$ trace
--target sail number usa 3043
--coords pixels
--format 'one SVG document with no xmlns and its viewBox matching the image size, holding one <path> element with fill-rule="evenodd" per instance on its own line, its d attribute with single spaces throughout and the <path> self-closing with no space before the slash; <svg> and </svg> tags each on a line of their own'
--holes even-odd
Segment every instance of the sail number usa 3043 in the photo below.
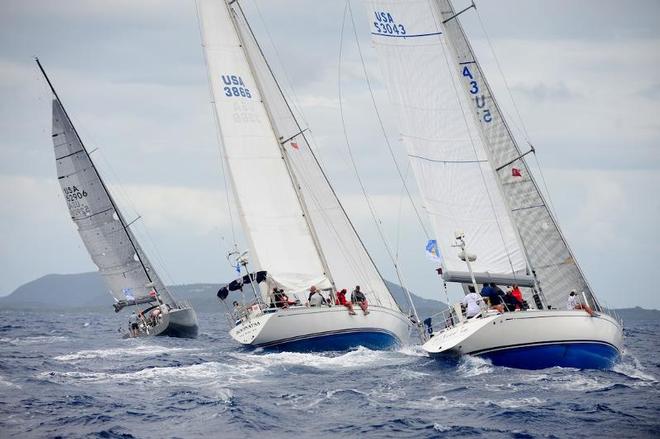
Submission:
<svg viewBox="0 0 660 439">
<path fill-rule="evenodd" d="M 222 80 L 224 85 L 223 89 L 225 97 L 240 97 L 250 99 L 252 98 L 252 94 L 245 84 L 241 77 L 237 75 L 221 75 Z"/>
<path fill-rule="evenodd" d="M 404 25 L 400 23 L 395 22 L 395 20 L 391 13 L 384 11 L 374 11 L 375 20 L 373 23 L 375 34 L 386 35 L 406 35 L 406 30 Z"/>
</svg>

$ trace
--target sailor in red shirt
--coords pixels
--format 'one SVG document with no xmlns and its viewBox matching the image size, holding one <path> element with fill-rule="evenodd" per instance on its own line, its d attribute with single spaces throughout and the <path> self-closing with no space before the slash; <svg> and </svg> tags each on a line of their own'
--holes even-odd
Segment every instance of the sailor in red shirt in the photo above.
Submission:
<svg viewBox="0 0 660 439">
<path fill-rule="evenodd" d="M 346 289 L 342 289 L 342 290 L 336 293 L 337 297 L 336 304 L 345 306 L 349 310 L 349 314 L 351 315 L 355 315 L 356 313 L 354 312 L 352 303 L 347 300 L 346 297 L 347 290 Z"/>
</svg>

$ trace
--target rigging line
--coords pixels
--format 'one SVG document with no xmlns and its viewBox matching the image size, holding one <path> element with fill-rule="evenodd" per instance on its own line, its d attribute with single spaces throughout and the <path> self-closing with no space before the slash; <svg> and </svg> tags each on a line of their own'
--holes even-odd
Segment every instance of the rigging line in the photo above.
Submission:
<svg viewBox="0 0 660 439">
<path fill-rule="evenodd" d="M 390 259 L 393 264 L 397 278 L 401 287 L 406 290 L 396 259 L 395 259 L 389 246 L 374 208 L 370 200 L 363 182 L 358 171 L 356 162 L 353 155 L 347 131 L 343 108 L 342 90 L 341 83 L 341 75 L 343 43 L 343 38 L 347 14 L 350 7 L 350 0 L 346 0 L 340 33 L 338 72 L 338 87 L 340 115 L 344 137 L 347 149 L 352 166 L 375 225 L 382 242 Z M 409 299 L 411 307 L 414 311 L 416 319 L 418 320 L 417 313 L 411 299 Z"/>
<path fill-rule="evenodd" d="M 525 139 L 529 144 L 529 135 L 515 100 L 512 94 L 505 75 L 504 74 L 488 33 L 486 30 L 480 14 L 478 8 L 475 7 L 476 14 L 482 30 L 486 38 L 489 47 L 494 59 L 499 72 L 503 80 L 505 87 L 510 98 L 517 116 L 521 125 L 522 131 L 525 137 Z"/>
<path fill-rule="evenodd" d="M 351 20 L 354 38 L 355 39 L 365 79 L 370 93 L 371 101 L 377 117 L 383 136 L 391 157 L 403 186 L 422 230 L 428 240 L 430 236 L 423 222 L 418 209 L 414 202 L 411 194 L 404 178 L 400 167 L 393 151 L 393 149 L 386 132 L 382 118 L 378 109 L 370 79 L 367 70 L 366 65 L 361 48 L 351 7 L 350 0 L 347 0 L 348 10 Z"/>
<path fill-rule="evenodd" d="M 275 53 L 276 59 L 280 67 L 284 81 L 290 92 L 291 98 L 290 100 L 303 124 L 304 126 L 309 126 L 303 112 L 293 85 L 282 62 L 282 58 L 275 44 L 271 33 L 262 13 L 257 0 L 253 0 L 254 6 L 257 12 L 257 14 L 262 24 L 269 42 Z"/>
<path fill-rule="evenodd" d="M 321 203 L 315 192 L 310 189 L 309 193 L 316 206 L 317 210 L 322 213 L 318 215 L 324 222 L 334 233 L 334 235 L 345 258 L 351 261 L 351 268 L 359 275 L 355 277 L 362 277 L 366 283 L 368 289 L 375 292 L 376 290 L 372 285 L 369 279 L 370 277 L 365 271 L 361 269 L 361 265 L 355 254 L 348 249 L 348 246 L 345 241 L 341 236 L 337 228 L 329 218 L 329 215 L 323 214 L 326 210 Z M 307 179 L 304 169 L 294 163 L 293 166 L 298 169 L 297 173 L 300 177 L 301 180 L 307 188 L 312 186 L 309 179 Z M 380 300 L 376 294 L 376 300 L 380 305 Z"/>
<path fill-rule="evenodd" d="M 531 145 L 530 137 L 527 129 L 516 101 L 511 90 L 498 58 L 491 40 L 478 9 L 475 7 L 476 14 L 481 28 L 485 36 L 499 73 L 503 80 L 506 89 L 515 111 L 527 143 Z M 537 155 L 534 154 L 535 159 L 546 195 L 550 209 L 556 214 L 551 196 Z"/>
<path fill-rule="evenodd" d="M 402 186 L 401 191 L 399 198 L 399 204 L 397 218 L 396 248 L 395 253 L 395 257 L 398 262 L 399 258 L 400 242 L 401 221 L 402 211 L 403 207 L 404 189 Z M 410 161 L 408 161 L 406 167 L 405 174 L 404 178 L 407 180 L 409 174 L 410 166 Z"/>
<path fill-rule="evenodd" d="M 444 42 L 440 39 L 440 45 L 446 66 L 450 75 L 452 88 L 453 88 L 461 111 L 471 145 L 476 159 L 479 159 L 479 157 L 468 119 L 460 93 L 455 82 L 456 80 L 450 59 L 447 55 Z M 484 171 L 481 165 L 478 165 L 483 184 L 497 225 L 499 234 L 512 272 L 515 278 L 515 271 L 511 257 L 504 235 L 501 223 L 494 204 L 493 198 L 486 182 Z M 435 19 L 435 14 L 431 13 L 437 29 L 441 29 L 441 25 Z M 479 125 L 475 126 L 479 131 Z"/>
<path fill-rule="evenodd" d="M 234 247 L 238 248 L 236 236 L 230 196 L 230 192 L 225 165 L 226 158 L 217 111 L 215 104 L 215 98 L 213 93 L 212 80 L 207 57 L 206 51 L 202 49 L 204 61 L 207 67 L 207 79 L 211 101 L 210 102 L 214 119 L 214 124 L 216 128 L 216 140 L 218 149 L 220 153 L 220 162 L 225 194 L 225 200 L 230 221 L 231 234 Z M 198 24 L 198 28 L 202 48 L 206 46 L 206 41 L 205 41 L 202 29 L 203 24 L 200 15 L 199 4 L 195 0 L 195 8 Z"/>
</svg>

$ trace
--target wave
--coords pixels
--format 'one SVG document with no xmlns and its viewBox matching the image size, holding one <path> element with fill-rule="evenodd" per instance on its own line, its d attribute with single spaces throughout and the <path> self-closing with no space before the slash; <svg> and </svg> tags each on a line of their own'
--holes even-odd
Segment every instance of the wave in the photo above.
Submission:
<svg viewBox="0 0 660 439">
<path fill-rule="evenodd" d="M 648 385 L 658 383 L 658 379 L 644 368 L 636 357 L 625 351 L 620 361 L 616 363 L 612 369 L 615 372 L 638 381 L 637 385 Z"/>
<path fill-rule="evenodd" d="M 10 345 L 17 346 L 21 346 L 37 344 L 49 344 L 59 342 L 68 341 L 70 337 L 62 336 L 30 336 L 26 337 L 17 337 L 13 338 L 7 337 L 0 337 L 0 343 L 6 343 Z"/>
<path fill-rule="evenodd" d="M 134 386 L 153 387 L 156 382 L 160 388 L 171 386 L 188 386 L 196 388 L 202 388 L 214 391 L 217 397 L 227 401 L 232 398 L 232 392 L 228 387 L 232 385 L 259 382 L 259 377 L 269 372 L 260 365 L 245 364 L 232 365 L 216 362 L 206 362 L 187 366 L 159 367 L 152 367 L 133 372 L 118 373 L 108 372 L 62 371 L 51 371 L 39 373 L 36 378 L 40 380 L 59 383 L 87 385 L 94 382 L 100 385 L 113 384 L 129 384 Z"/>
<path fill-rule="evenodd" d="M 146 357 L 169 353 L 191 351 L 199 351 L 199 349 L 184 348 L 168 347 L 156 345 L 143 345 L 139 346 L 131 347 L 112 348 L 97 350 L 84 350 L 73 353 L 58 356 L 54 357 L 55 360 L 63 362 L 75 362 L 85 360 L 104 358 L 133 356 Z"/>
<path fill-rule="evenodd" d="M 241 360 L 260 364 L 266 367 L 275 366 L 301 366 L 324 370 L 349 369 L 357 369 L 399 365 L 415 362 L 416 356 L 396 351 L 373 351 L 363 347 L 344 353 L 310 353 L 288 352 L 266 353 L 235 353 L 230 355 Z"/>
<path fill-rule="evenodd" d="M 485 374 L 493 373 L 494 367 L 490 361 L 490 360 L 480 357 L 465 355 L 460 357 L 460 358 L 457 370 L 458 374 L 463 377 L 473 377 Z"/>
<path fill-rule="evenodd" d="M 5 387 L 11 387 L 20 389 L 22 387 L 6 379 L 4 376 L 0 375 L 0 386 Z"/>
</svg>

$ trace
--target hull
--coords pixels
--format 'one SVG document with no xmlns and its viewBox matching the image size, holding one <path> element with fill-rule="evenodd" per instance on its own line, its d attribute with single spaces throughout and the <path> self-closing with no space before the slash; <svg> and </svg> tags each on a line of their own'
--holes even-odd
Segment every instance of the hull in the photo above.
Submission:
<svg viewBox="0 0 660 439">
<path fill-rule="evenodd" d="M 196 313 L 192 307 L 184 307 L 182 308 L 172 309 L 167 312 L 164 312 L 156 325 L 141 329 L 137 335 L 125 334 L 125 338 L 160 336 L 167 336 L 181 338 L 196 338 L 198 334 L 198 325 Z"/>
<path fill-rule="evenodd" d="M 613 318 L 604 314 L 592 318 L 583 311 L 553 311 L 529 311 L 501 314 L 466 320 L 442 331 L 435 332 L 432 338 L 423 345 L 423 349 L 432 356 L 471 355 L 480 356 L 490 359 L 494 365 L 526 369 L 539 369 L 558 366 L 588 369 L 604 369 L 612 367 L 619 357 L 623 343 L 622 326 Z"/>
<path fill-rule="evenodd" d="M 192 308 L 185 308 L 172 310 L 167 314 L 168 323 L 165 328 L 157 335 L 184 338 L 196 338 L 198 334 L 198 325 L 196 313 Z"/>
<path fill-rule="evenodd" d="M 344 307 L 336 306 L 334 307 L 297 307 L 286 309 L 267 309 L 263 315 L 254 316 L 238 325 L 229 332 L 232 338 L 245 346 L 302 352 L 319 351 L 346 350 L 361 346 L 376 350 L 393 349 L 405 343 L 409 337 L 410 322 L 403 313 L 375 306 L 369 306 L 370 313 L 366 316 L 358 309 L 356 315 L 350 315 Z"/>
</svg>

